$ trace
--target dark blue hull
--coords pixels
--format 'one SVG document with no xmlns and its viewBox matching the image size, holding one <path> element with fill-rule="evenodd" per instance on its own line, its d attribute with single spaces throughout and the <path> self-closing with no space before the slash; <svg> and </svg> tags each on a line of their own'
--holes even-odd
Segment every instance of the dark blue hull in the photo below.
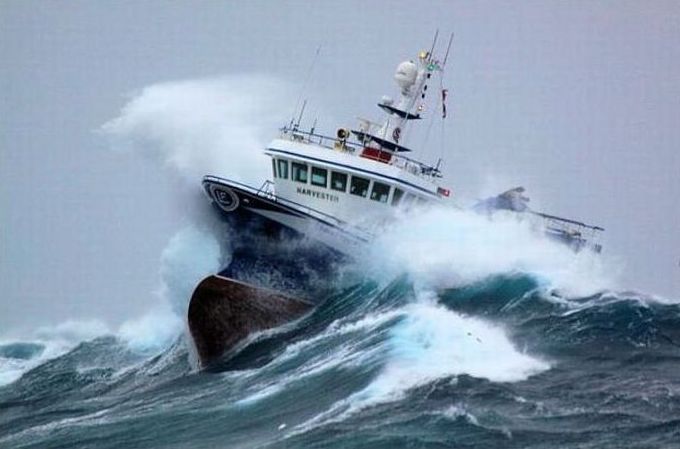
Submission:
<svg viewBox="0 0 680 449">
<path fill-rule="evenodd" d="M 286 294 L 312 301 L 321 296 L 329 288 L 329 284 L 338 266 L 348 260 L 347 256 L 280 223 L 264 216 L 256 211 L 268 210 L 283 214 L 301 216 L 298 212 L 251 192 L 231 187 L 220 197 L 215 191 L 214 185 L 204 184 L 205 191 L 211 199 L 214 212 L 229 228 L 229 241 L 232 253 L 230 262 L 219 271 L 219 275 L 260 287 L 270 288 Z"/>
</svg>

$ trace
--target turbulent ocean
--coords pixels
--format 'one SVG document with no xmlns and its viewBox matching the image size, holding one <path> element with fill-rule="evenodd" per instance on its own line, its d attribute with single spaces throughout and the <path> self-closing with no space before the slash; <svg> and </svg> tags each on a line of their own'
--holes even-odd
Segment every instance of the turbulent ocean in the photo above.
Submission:
<svg viewBox="0 0 680 449">
<path fill-rule="evenodd" d="M 0 448 L 470 448 L 680 448 L 680 304 L 660 298 L 600 288 L 596 278 L 601 261 L 542 243 L 523 241 L 522 234 L 500 226 L 480 235 L 477 218 L 457 227 L 456 237 L 439 235 L 427 226 L 442 229 L 442 216 L 434 214 L 380 239 L 353 272 L 330 282 L 319 307 L 299 321 L 252 338 L 246 346 L 210 371 L 198 371 L 183 325 L 183 307 L 200 272 L 200 259 L 219 250 L 208 233 L 191 228 L 178 234 L 164 254 L 165 295 L 174 301 L 171 310 L 143 318 L 113 334 L 86 323 L 67 323 L 38 333 L 33 340 L 0 342 Z"/>
<path fill-rule="evenodd" d="M 172 239 L 161 256 L 158 307 L 113 330 L 100 320 L 74 320 L 37 329 L 21 338 L 0 335 L 0 448 L 549 448 L 680 448 L 680 298 L 662 298 L 631 291 L 610 248 L 601 255 L 577 253 L 537 236 L 521 222 L 497 221 L 455 210 L 429 210 L 396 223 L 331 276 L 314 282 L 317 307 L 312 313 L 277 330 L 259 334 L 212 370 L 198 370 L 185 324 L 188 301 L 197 282 L 225 266 L 233 256 L 230 230 L 216 226 L 201 212 Z M 119 146 L 145 152 L 176 173 L 194 189 L 205 173 L 265 175 L 270 161 L 260 159 L 263 135 L 253 122 L 270 131 L 282 122 L 271 113 L 284 89 L 269 80 L 246 78 L 163 83 L 143 89 L 104 130 L 123 140 Z M 275 288 L 278 276 L 263 268 L 253 278 Z M 207 202 L 204 197 L 187 195 L 180 207 L 184 210 Z M 126 280 L 108 272 L 112 285 Z"/>
</svg>

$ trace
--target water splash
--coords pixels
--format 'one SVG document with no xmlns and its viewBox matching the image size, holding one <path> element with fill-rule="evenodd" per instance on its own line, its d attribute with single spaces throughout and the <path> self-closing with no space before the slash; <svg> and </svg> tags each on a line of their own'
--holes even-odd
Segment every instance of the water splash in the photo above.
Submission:
<svg viewBox="0 0 680 449">
<path fill-rule="evenodd" d="M 378 273 L 373 267 L 380 267 L 380 273 L 387 273 L 387 278 L 403 271 L 410 273 L 418 280 L 435 287 L 456 287 L 479 281 L 496 274 L 521 272 L 533 275 L 540 281 L 553 288 L 563 289 L 569 294 L 582 296 L 613 287 L 616 275 L 611 262 L 587 250 L 577 254 L 564 245 L 546 238 L 531 228 L 530 224 L 508 217 L 496 217 L 492 220 L 472 212 L 452 208 L 436 207 L 408 214 L 395 222 L 378 237 L 371 247 L 367 258 L 370 262 L 369 272 Z"/>
<path fill-rule="evenodd" d="M 0 342 L 0 387 L 14 382 L 31 369 L 66 353 L 74 348 L 80 343 L 110 333 L 109 329 L 103 322 L 96 320 L 88 320 L 80 321 L 71 320 L 52 326 L 44 326 L 33 331 L 27 338 L 17 339 L 8 339 Z"/>
<path fill-rule="evenodd" d="M 195 184 L 206 174 L 222 175 L 251 184 L 260 185 L 268 174 L 269 164 L 262 150 L 271 136 L 271 132 L 285 122 L 291 100 L 288 93 L 292 90 L 281 80 L 261 75 L 242 75 L 209 79 L 180 81 L 155 84 L 142 89 L 122 110 L 120 116 L 106 123 L 101 130 L 112 139 L 112 146 L 116 149 L 126 149 L 150 158 L 163 164 L 191 184 Z"/>
</svg>

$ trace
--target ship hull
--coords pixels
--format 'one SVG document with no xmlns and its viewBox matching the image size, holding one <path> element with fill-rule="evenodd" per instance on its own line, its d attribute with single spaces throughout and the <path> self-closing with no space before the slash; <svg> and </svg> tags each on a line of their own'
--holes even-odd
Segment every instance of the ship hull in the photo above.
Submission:
<svg viewBox="0 0 680 449">
<path fill-rule="evenodd" d="M 372 238 L 369 233 L 307 206 L 283 199 L 261 189 L 256 189 L 237 182 L 210 176 L 206 176 L 203 181 L 204 190 L 224 220 L 231 224 L 233 228 L 242 230 L 271 239 L 293 238 L 299 240 L 306 239 L 322 245 L 335 252 L 349 256 L 356 254 Z"/>
<path fill-rule="evenodd" d="M 218 273 L 202 280 L 194 290 L 189 306 L 187 319 L 190 332 L 201 367 L 218 366 L 221 361 L 229 360 L 254 335 L 295 320 L 312 310 L 329 289 L 338 266 L 344 263 L 352 251 L 358 251 L 365 240 L 342 227 L 342 223 L 334 222 L 331 217 L 313 216 L 314 211 L 307 211 L 250 187 L 218 178 L 205 178 L 203 185 L 206 193 L 211 199 L 217 214 L 230 228 L 231 257 L 229 264 Z"/>
<path fill-rule="evenodd" d="M 300 318 L 313 309 L 314 305 L 310 302 L 274 291 L 220 276 L 208 276 L 196 288 L 189 303 L 187 322 L 201 367 L 208 367 L 231 352 L 237 351 L 240 345 L 254 335 Z"/>
</svg>

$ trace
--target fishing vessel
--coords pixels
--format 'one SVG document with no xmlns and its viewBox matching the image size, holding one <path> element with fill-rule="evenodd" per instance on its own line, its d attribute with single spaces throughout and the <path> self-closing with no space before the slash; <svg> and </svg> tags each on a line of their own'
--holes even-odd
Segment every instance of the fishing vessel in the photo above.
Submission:
<svg viewBox="0 0 680 449">
<path fill-rule="evenodd" d="M 339 127 L 333 136 L 318 134 L 313 128 L 308 131 L 301 130 L 298 122 L 282 128 L 279 136 L 268 145 L 264 153 L 271 158 L 272 178 L 259 187 L 248 186 L 217 176 L 206 176 L 203 180 L 204 190 L 228 221 L 240 225 L 254 216 L 302 235 L 308 236 L 343 254 L 353 254 L 358 246 L 370 240 L 374 232 L 391 221 L 397 211 L 442 202 L 450 196 L 450 190 L 440 185 L 441 173 L 438 167 L 414 159 L 412 150 L 402 144 L 413 123 L 421 119 L 429 81 L 435 73 L 441 71 L 445 63 L 437 61 L 430 51 L 422 51 L 415 61 L 405 61 L 398 65 L 394 78 L 399 88 L 399 100 L 384 96 L 378 104 L 386 115 L 380 124 L 363 119 L 355 129 Z"/>
<path fill-rule="evenodd" d="M 415 59 L 401 62 L 393 75 L 398 88 L 398 97 L 383 96 L 377 105 L 382 110 L 383 119 L 378 122 L 361 119 L 355 128 L 338 127 L 333 136 L 317 133 L 314 126 L 305 132 L 300 125 L 304 104 L 297 120 L 282 128 L 279 135 L 263 151 L 271 160 L 271 179 L 258 186 L 250 186 L 212 174 L 203 177 L 203 188 L 219 215 L 238 236 L 234 255 L 229 265 L 216 275 L 205 279 L 196 289 L 189 308 L 189 323 L 201 360 L 211 360 L 253 332 L 275 326 L 304 314 L 314 306 L 314 298 L 322 296 L 309 293 L 312 278 L 323 278 L 336 260 L 352 257 L 384 227 L 415 209 L 434 206 L 455 207 L 450 189 L 442 184 L 441 159 L 434 165 L 420 161 L 407 143 L 409 134 L 428 110 L 428 101 L 436 100 L 445 119 L 447 91 L 433 78 L 442 76 L 451 46 L 451 38 L 442 59 L 435 56 L 436 35 L 432 47 L 419 53 Z M 481 202 L 473 210 L 487 215 L 509 214 L 521 220 L 530 219 L 536 230 L 579 251 L 588 248 L 598 252 L 602 249 L 593 239 L 603 228 L 530 210 L 521 186 Z M 264 271 L 277 273 L 275 284 L 264 282 L 259 274 Z"/>
</svg>

